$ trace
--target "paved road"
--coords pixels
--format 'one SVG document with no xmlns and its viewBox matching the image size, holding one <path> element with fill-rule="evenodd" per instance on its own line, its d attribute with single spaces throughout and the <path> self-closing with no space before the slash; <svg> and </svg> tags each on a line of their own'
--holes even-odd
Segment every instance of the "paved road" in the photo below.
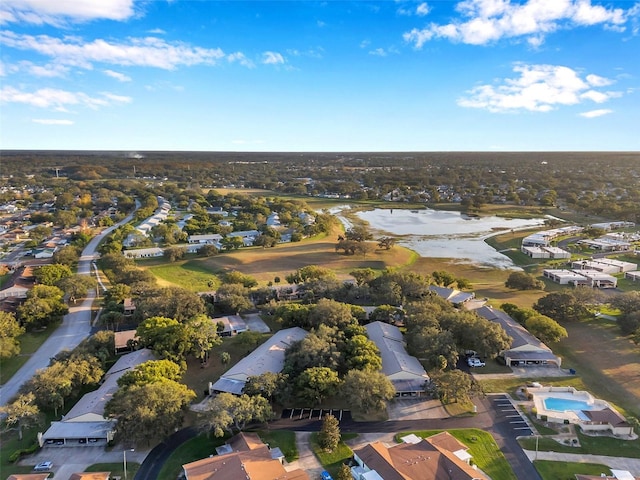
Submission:
<svg viewBox="0 0 640 480">
<path fill-rule="evenodd" d="M 46 368 L 49 364 L 51 359 L 61 351 L 66 349 L 70 350 L 76 347 L 80 342 L 91 334 L 91 307 L 97 293 L 92 290 L 81 304 L 71 306 L 68 313 L 64 318 L 62 323 L 21 368 L 5 384 L 0 387 L 0 405 L 5 405 L 17 394 L 21 386 L 33 376 L 38 369 Z M 90 241 L 83 251 L 78 266 L 78 274 L 85 275 L 90 275 L 91 264 L 99 255 L 96 250 L 100 242 L 117 227 L 130 221 L 133 217 L 133 212 L 117 224 L 106 229 Z"/>
</svg>

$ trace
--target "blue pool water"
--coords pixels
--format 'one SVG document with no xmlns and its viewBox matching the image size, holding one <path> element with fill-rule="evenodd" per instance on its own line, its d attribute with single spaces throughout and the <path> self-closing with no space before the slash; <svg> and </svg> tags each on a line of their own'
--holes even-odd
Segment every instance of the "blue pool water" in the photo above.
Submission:
<svg viewBox="0 0 640 480">
<path fill-rule="evenodd" d="M 594 406 L 584 401 L 570 399 L 564 398 L 548 397 L 543 400 L 546 409 L 559 412 L 570 411 L 593 410 Z"/>
</svg>

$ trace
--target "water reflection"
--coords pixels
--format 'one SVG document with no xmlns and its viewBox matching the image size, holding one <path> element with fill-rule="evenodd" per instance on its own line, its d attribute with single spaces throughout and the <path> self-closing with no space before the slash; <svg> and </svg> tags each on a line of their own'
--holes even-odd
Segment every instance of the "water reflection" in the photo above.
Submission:
<svg viewBox="0 0 640 480">
<path fill-rule="evenodd" d="M 470 216 L 456 212 L 441 211 L 429 209 L 420 210 L 390 209 L 375 209 L 356 213 L 358 217 L 369 223 L 370 229 L 380 235 L 388 234 L 398 237 L 398 243 L 415 251 L 422 257 L 433 257 L 457 259 L 465 262 L 488 265 L 500 268 L 514 268 L 513 264 L 509 258 L 493 249 L 482 240 L 498 231 L 522 229 L 542 225 L 546 219 L 508 219 L 496 216 L 480 217 Z"/>
</svg>

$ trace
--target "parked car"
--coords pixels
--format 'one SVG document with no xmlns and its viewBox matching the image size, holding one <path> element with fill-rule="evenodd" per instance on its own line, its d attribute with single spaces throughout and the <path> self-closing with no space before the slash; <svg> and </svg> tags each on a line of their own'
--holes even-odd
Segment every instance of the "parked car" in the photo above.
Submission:
<svg viewBox="0 0 640 480">
<path fill-rule="evenodd" d="M 49 471 L 53 468 L 53 463 L 50 461 L 39 462 L 34 468 L 34 471 Z"/>
<path fill-rule="evenodd" d="M 483 367 L 486 365 L 485 362 L 484 362 L 479 359 L 475 357 L 470 357 L 467 362 L 470 368 L 471 367 Z"/>
<path fill-rule="evenodd" d="M 332 476 L 327 471 L 323 471 L 321 474 L 321 479 L 324 480 L 333 480 Z"/>
</svg>

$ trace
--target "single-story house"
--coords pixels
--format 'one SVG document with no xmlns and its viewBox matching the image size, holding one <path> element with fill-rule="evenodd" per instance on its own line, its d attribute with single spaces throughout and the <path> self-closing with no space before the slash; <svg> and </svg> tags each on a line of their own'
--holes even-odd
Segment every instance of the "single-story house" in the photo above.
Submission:
<svg viewBox="0 0 640 480">
<path fill-rule="evenodd" d="M 60 421 L 51 422 L 50 428 L 44 433 L 38 433 L 38 439 L 40 446 L 76 447 L 81 446 L 105 446 L 113 439 L 116 420 L 105 418 L 104 413 L 106 404 L 118 389 L 117 381 L 120 377 L 140 364 L 155 358 L 150 349 L 142 349 L 121 356 L 105 375 L 99 388 L 84 395 Z"/>
<path fill-rule="evenodd" d="M 396 396 L 419 396 L 424 392 L 425 384 L 431 381 L 425 370 L 416 357 L 409 355 L 406 351 L 403 335 L 398 327 L 378 321 L 365 325 L 369 339 L 374 342 L 380 351 L 382 362 L 382 371 L 396 388 Z"/>
<path fill-rule="evenodd" d="M 125 330 L 125 331 L 114 332 L 114 338 L 115 350 L 116 354 L 132 351 L 132 346 L 136 344 L 139 339 L 137 336 L 136 330 Z"/>
<path fill-rule="evenodd" d="M 357 464 L 351 468 L 352 476 L 355 480 L 436 480 L 445 479 L 468 480 L 488 480 L 487 476 L 470 464 L 470 456 L 467 452 L 468 448 L 447 432 L 443 432 L 424 439 L 414 436 L 403 437 L 403 443 L 391 446 L 378 442 L 372 443 L 358 449 L 354 450 L 354 460 Z"/>
<path fill-rule="evenodd" d="M 16 298 L 22 298 L 22 299 L 26 298 L 29 290 L 28 288 L 16 285 L 7 288 L 0 291 L 0 299 L 9 298 L 11 297 Z"/>
<path fill-rule="evenodd" d="M 209 384 L 209 391 L 211 395 L 224 392 L 240 395 L 248 378 L 268 372 L 277 373 L 281 372 L 284 366 L 285 351 L 293 342 L 303 340 L 309 333 L 298 326 L 278 331 L 264 343 L 259 346 L 252 352 L 237 363 L 221 376 L 217 382 Z"/>
<path fill-rule="evenodd" d="M 585 276 L 580 273 L 575 272 L 570 270 L 562 269 L 544 269 L 543 272 L 543 276 L 553 281 L 562 285 L 571 285 L 575 286 L 582 285 L 588 285 L 590 282 Z"/>
<path fill-rule="evenodd" d="M 511 345 L 509 349 L 502 351 L 499 355 L 503 357 L 507 366 L 526 366 L 553 365 L 560 368 L 561 362 L 561 358 L 553 354 L 550 348 L 537 338 L 531 334 L 521 325 L 503 311 L 486 305 L 474 311 L 479 315 L 488 320 L 499 324 L 512 339 Z"/>
<path fill-rule="evenodd" d="M 185 480 L 233 480 L 237 479 L 250 480 L 311 480 L 306 472 L 300 469 L 292 469 L 288 472 L 283 465 L 283 455 L 279 448 L 270 449 L 255 433 L 241 433 L 231 438 L 224 446 L 216 448 L 217 454 L 204 459 L 182 465 Z"/>
<path fill-rule="evenodd" d="M 218 234 L 200 234 L 198 235 L 190 235 L 188 238 L 188 243 L 193 244 L 193 243 L 202 244 L 219 244 L 223 237 L 222 235 Z"/>
<path fill-rule="evenodd" d="M 475 292 L 463 292 L 459 290 L 450 288 L 433 285 L 429 286 L 429 290 L 452 304 L 457 307 L 475 298 Z"/>
<path fill-rule="evenodd" d="M 221 323 L 225 325 L 223 331 L 219 331 L 219 335 L 224 337 L 229 336 L 234 336 L 238 334 L 243 332 L 248 331 L 248 327 L 243 318 L 239 315 L 228 315 L 228 316 L 212 318 L 212 322 L 215 324 Z"/>
<path fill-rule="evenodd" d="M 592 261 L 599 264 L 607 265 L 615 268 L 615 271 L 606 273 L 619 273 L 633 271 L 637 270 L 638 266 L 636 263 L 622 261 L 614 259 L 604 258 L 597 258 Z"/>
<path fill-rule="evenodd" d="M 50 473 L 38 473 L 16 474 L 12 474 L 7 477 L 7 480 L 48 480 L 50 477 Z"/>
<path fill-rule="evenodd" d="M 633 271 L 631 272 L 625 272 L 625 278 L 629 279 L 633 281 L 640 280 L 640 271 Z"/>
<path fill-rule="evenodd" d="M 595 228 L 600 229 L 607 231 L 635 226 L 635 223 L 631 222 L 623 221 L 615 221 L 613 222 L 595 223 L 590 225 L 591 228 Z"/>
<path fill-rule="evenodd" d="M 615 266 L 603 263 L 593 260 L 579 260 L 571 262 L 571 267 L 574 271 L 591 270 L 600 272 L 608 274 L 617 273 L 619 272 L 619 268 Z"/>
<path fill-rule="evenodd" d="M 626 470 L 611 469 L 611 474 L 610 476 L 605 473 L 601 473 L 600 475 L 593 475 L 575 474 L 576 480 L 640 480 L 640 477 L 636 477 L 630 472 Z"/>
<path fill-rule="evenodd" d="M 145 258 L 158 257 L 163 256 L 164 252 L 163 248 L 156 247 L 147 248 L 126 250 L 123 251 L 123 255 L 128 258 Z"/>
<path fill-rule="evenodd" d="M 617 278 L 613 276 L 603 272 L 596 270 L 586 269 L 582 269 L 584 270 L 579 270 L 580 274 L 587 278 L 589 282 L 588 285 L 592 287 L 601 288 L 615 288 L 617 285 Z"/>
</svg>

